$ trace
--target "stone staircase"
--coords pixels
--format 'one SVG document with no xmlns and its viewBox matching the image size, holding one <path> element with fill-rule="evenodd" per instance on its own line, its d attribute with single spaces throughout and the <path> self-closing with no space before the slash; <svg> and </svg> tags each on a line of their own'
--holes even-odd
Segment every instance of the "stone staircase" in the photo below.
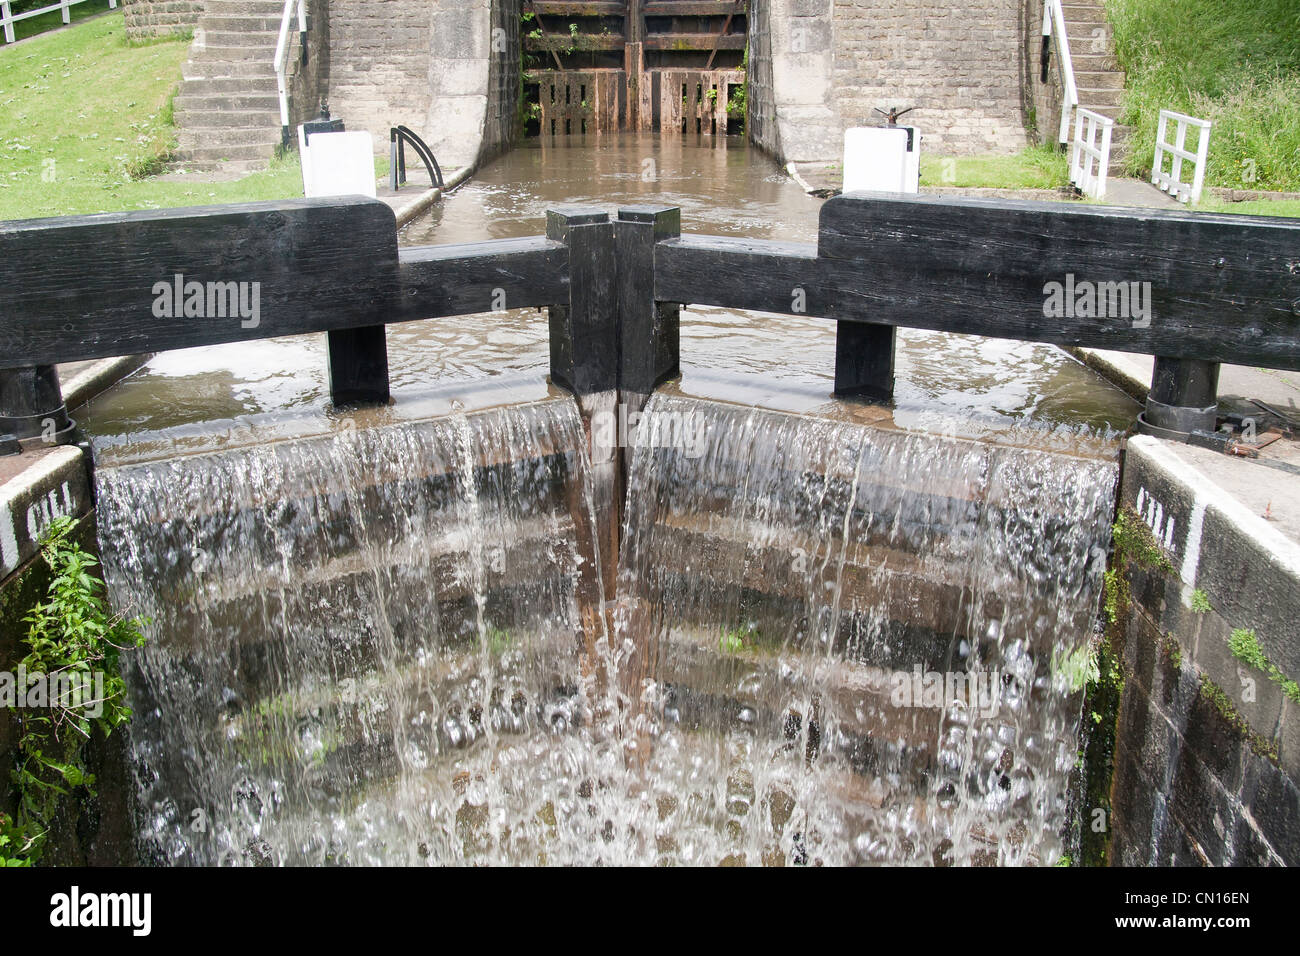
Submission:
<svg viewBox="0 0 1300 956">
<path fill-rule="evenodd" d="M 1126 75 L 1119 67 L 1115 54 L 1113 30 L 1106 17 L 1104 0 L 1065 0 L 1062 5 L 1079 98 L 1079 106 L 1116 120 L 1121 114 Z M 1131 128 L 1117 124 L 1113 130 L 1111 161 L 1112 169 L 1122 165 L 1126 155 Z"/>
<path fill-rule="evenodd" d="M 273 63 L 283 6 L 281 0 L 207 0 L 184 71 L 183 82 L 175 102 L 175 119 L 178 130 L 178 164 L 188 169 L 246 172 L 265 168 L 281 138 L 277 85 Z"/>
</svg>

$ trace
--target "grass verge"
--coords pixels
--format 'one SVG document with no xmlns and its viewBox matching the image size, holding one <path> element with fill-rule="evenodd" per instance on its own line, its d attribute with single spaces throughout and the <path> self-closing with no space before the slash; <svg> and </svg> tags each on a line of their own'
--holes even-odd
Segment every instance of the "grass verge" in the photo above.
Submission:
<svg viewBox="0 0 1300 956">
<path fill-rule="evenodd" d="M 1107 15 L 1114 28 L 1118 59 L 1127 76 L 1123 123 L 1134 127 L 1127 166 L 1134 175 L 1150 175 L 1159 110 L 1171 109 L 1212 121 L 1206 185 L 1286 191 L 1300 190 L 1300 5 L 1294 0 L 1106 0 Z"/>
<path fill-rule="evenodd" d="M 128 41 L 121 11 L 0 50 L 0 220 L 291 198 L 303 194 L 297 153 L 272 162 L 269 169 L 227 182 L 207 182 L 198 177 L 157 176 L 176 147 L 171 102 L 180 80 L 180 68 L 188 54 L 189 40 L 180 36 L 137 42 Z M 377 174 L 387 169 L 386 159 L 377 165 Z"/>
<path fill-rule="evenodd" d="M 1054 189 L 1068 183 L 1068 166 L 1065 154 L 1049 145 L 1030 147 L 1012 155 L 986 155 L 947 157 L 922 154 L 921 167 L 921 184 L 928 187 L 947 186 L 967 188 Z"/>
</svg>

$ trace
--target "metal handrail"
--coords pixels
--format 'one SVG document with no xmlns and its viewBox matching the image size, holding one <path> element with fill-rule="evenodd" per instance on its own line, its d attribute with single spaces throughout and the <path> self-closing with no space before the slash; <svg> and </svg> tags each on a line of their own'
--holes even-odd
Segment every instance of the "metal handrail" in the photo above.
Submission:
<svg viewBox="0 0 1300 956">
<path fill-rule="evenodd" d="M 409 142 L 425 164 L 430 176 L 432 186 L 443 190 L 445 186 L 441 170 L 432 151 L 420 137 L 406 126 L 401 125 L 390 128 L 390 186 L 395 193 L 406 182 L 405 155 L 405 143 Z"/>
<path fill-rule="evenodd" d="M 1042 81 L 1046 83 L 1051 41 L 1056 40 L 1064 93 L 1064 100 L 1058 138 L 1059 143 L 1066 145 L 1069 141 L 1072 112 L 1079 102 L 1078 93 L 1061 0 L 1044 0 L 1042 66 Z"/>
<path fill-rule="evenodd" d="M 289 129 L 290 123 L 286 72 L 289 41 L 289 31 L 296 8 L 300 39 L 305 49 L 307 30 L 305 0 L 285 0 L 284 6 L 273 63 L 276 74 L 282 130 L 282 141 L 287 144 L 289 140 Z"/>
</svg>

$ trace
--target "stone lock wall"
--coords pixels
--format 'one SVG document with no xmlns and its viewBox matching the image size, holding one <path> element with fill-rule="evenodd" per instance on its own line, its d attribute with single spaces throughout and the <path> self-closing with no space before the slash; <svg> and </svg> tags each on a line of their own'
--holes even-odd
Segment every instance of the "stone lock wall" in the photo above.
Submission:
<svg viewBox="0 0 1300 956">
<path fill-rule="evenodd" d="M 183 33 L 194 29 L 204 9 L 203 0 L 123 0 L 125 24 L 128 35 L 133 38 L 159 36 L 174 33 Z"/>
<path fill-rule="evenodd" d="M 1024 0 L 966 0 L 962 4 L 937 3 L 932 0 L 834 0 L 833 84 L 835 107 L 844 126 L 873 125 L 881 120 L 874 108 L 917 106 L 904 120 L 921 128 L 926 151 L 953 154 L 1014 152 L 1028 144 L 1021 98 Z"/>
<path fill-rule="evenodd" d="M 841 156 L 844 129 L 881 122 L 874 108 L 917 106 L 906 120 L 922 129 L 926 151 L 948 154 L 1011 153 L 1028 145 L 1026 28 L 1034 0 L 967 0 L 959 5 L 928 0 L 752 0 L 750 11 L 750 131 L 755 143 L 784 161 L 837 161 Z"/>
<path fill-rule="evenodd" d="M 407 125 L 427 142 L 444 168 L 473 165 L 508 146 L 512 139 L 518 88 L 519 38 L 518 34 L 519 0 L 335 0 L 329 6 L 330 62 L 328 98 L 333 115 L 343 118 L 350 129 L 369 129 L 376 137 L 376 149 L 386 149 L 387 131 L 393 125 Z"/>
<path fill-rule="evenodd" d="M 1296 641 L 1295 622 L 1300 619 L 1300 547 L 1201 471 L 1226 456 L 1206 450 L 1203 466 L 1194 464 L 1200 450 L 1174 452 L 1158 439 L 1142 437 L 1129 440 L 1120 504 L 1136 513 L 1162 550 L 1172 570 L 1130 564 L 1131 601 L 1123 631 L 1123 683 L 1113 760 L 1111 864 L 1132 866 L 1300 864 L 1300 702 L 1289 698 L 1280 683 L 1233 651 L 1234 633 L 1250 632 L 1259 649 L 1284 677 L 1300 676 L 1300 641 Z"/>
</svg>

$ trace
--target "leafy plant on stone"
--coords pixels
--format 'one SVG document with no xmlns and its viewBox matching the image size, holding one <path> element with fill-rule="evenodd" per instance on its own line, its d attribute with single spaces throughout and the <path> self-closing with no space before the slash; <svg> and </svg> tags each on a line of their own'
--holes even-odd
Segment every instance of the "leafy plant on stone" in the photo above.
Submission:
<svg viewBox="0 0 1300 956">
<path fill-rule="evenodd" d="M 145 618 L 126 619 L 111 612 L 103 596 L 104 583 L 91 572 L 99 562 L 72 538 L 78 522 L 69 518 L 58 518 L 41 537 L 42 556 L 51 573 L 45 601 L 38 603 L 24 619 L 29 626 L 25 641 L 29 651 L 18 666 L 29 675 L 64 675 L 79 687 L 92 687 L 103 696 L 96 699 L 57 697 L 43 707 L 19 710 L 18 744 L 11 779 L 16 791 L 17 813 L 12 819 L 0 812 L 0 866 L 30 865 L 40 859 L 61 800 L 78 789 L 93 796 L 95 779 L 85 766 L 85 746 L 97 730 L 105 737 L 131 717 L 119 668 L 121 650 L 143 645 Z"/>
</svg>

